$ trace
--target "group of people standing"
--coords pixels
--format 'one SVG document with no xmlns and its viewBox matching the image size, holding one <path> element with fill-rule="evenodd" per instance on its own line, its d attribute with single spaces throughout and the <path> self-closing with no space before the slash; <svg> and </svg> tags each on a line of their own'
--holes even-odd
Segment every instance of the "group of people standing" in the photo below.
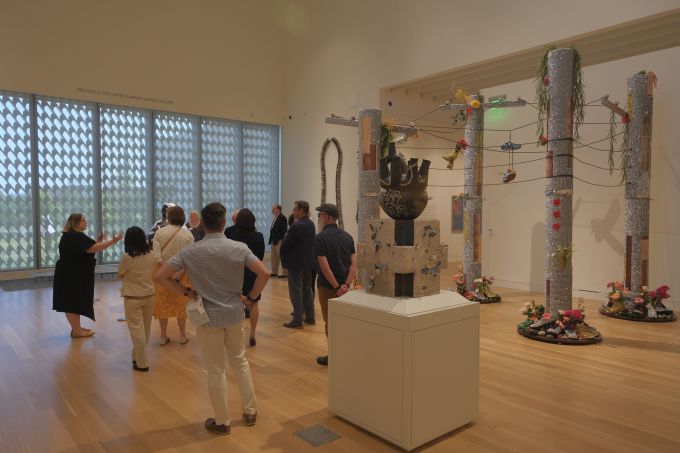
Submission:
<svg viewBox="0 0 680 453">
<path fill-rule="evenodd" d="M 241 396 L 244 423 L 248 426 L 254 425 L 257 411 L 249 365 L 245 355 L 244 326 L 244 306 L 250 318 L 250 346 L 256 346 L 255 334 L 259 315 L 258 303 L 263 289 L 271 276 L 288 278 L 289 293 L 293 309 L 291 320 L 283 326 L 301 330 L 303 323 L 314 324 L 314 282 L 318 273 L 318 294 L 328 334 L 327 300 L 345 293 L 356 276 L 356 254 L 351 236 L 337 227 L 338 209 L 332 204 L 317 207 L 319 234 L 309 216 L 309 203 L 296 200 L 290 226 L 279 204 L 272 206 L 273 219 L 269 242 L 272 247 L 272 270 L 267 270 L 262 261 L 265 252 L 264 237 L 255 227 L 255 217 L 249 209 L 242 209 L 232 214 L 233 226 L 226 229 L 226 210 L 221 203 L 209 203 L 200 212 L 192 211 L 187 224 L 182 208 L 168 203 L 163 206 L 162 217 L 147 234 L 139 227 L 130 227 L 124 235 L 124 253 L 118 269 L 118 276 L 123 282 L 121 294 L 124 298 L 125 314 L 132 342 L 132 365 L 134 370 L 145 372 L 150 369 L 146 349 L 149 340 L 152 316 L 159 318 L 161 330 L 161 346 L 168 343 L 167 327 L 169 318 L 177 317 L 180 333 L 180 345 L 189 342 L 185 329 L 187 300 L 201 300 L 208 321 L 196 327 L 196 336 L 203 353 L 207 371 L 209 394 L 216 416 L 205 421 L 205 428 L 220 435 L 230 432 L 226 401 L 225 353 L 234 371 Z M 87 220 L 83 214 L 72 214 L 67 221 L 59 246 L 60 257 L 55 269 L 53 309 L 66 314 L 73 338 L 93 336 L 94 331 L 80 326 L 80 315 L 94 319 L 94 254 L 115 244 L 123 238 L 119 233 L 108 240 L 103 235 L 94 240 L 85 235 Z M 328 356 L 317 357 L 318 364 L 327 365 Z"/>
</svg>

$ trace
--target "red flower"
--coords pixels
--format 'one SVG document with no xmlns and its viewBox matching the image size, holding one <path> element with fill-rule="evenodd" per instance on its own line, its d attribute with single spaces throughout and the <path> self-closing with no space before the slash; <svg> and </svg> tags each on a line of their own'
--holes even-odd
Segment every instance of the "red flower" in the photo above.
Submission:
<svg viewBox="0 0 680 453">
<path fill-rule="evenodd" d="M 540 136 L 539 137 L 539 141 L 542 145 L 546 145 L 548 142 L 548 138 L 546 136 L 542 135 Z"/>
<path fill-rule="evenodd" d="M 648 296 L 653 299 L 656 298 L 657 294 L 657 292 L 653 290 L 651 291 L 649 291 Z"/>
<path fill-rule="evenodd" d="M 548 86 L 550 83 L 550 78 L 547 76 L 545 76 L 543 80 L 543 82 L 544 86 Z"/>
<path fill-rule="evenodd" d="M 555 222 L 552 226 L 553 229 L 555 230 L 559 230 L 560 228 L 560 224 L 556 223 Z"/>
<path fill-rule="evenodd" d="M 560 211 L 554 211 L 553 213 L 553 217 L 558 218 L 560 218 L 561 214 Z"/>
<path fill-rule="evenodd" d="M 656 293 L 660 299 L 667 299 L 671 295 L 667 292 L 670 288 L 666 285 L 660 286 L 662 287 L 657 288 Z"/>
<path fill-rule="evenodd" d="M 552 205 L 559 206 L 561 203 L 560 199 L 553 199 L 552 203 L 554 204 Z"/>
<path fill-rule="evenodd" d="M 462 139 L 456 142 L 456 143 L 461 146 L 464 151 L 469 145 L 468 142 L 464 139 Z"/>
<path fill-rule="evenodd" d="M 467 115 L 471 115 L 472 113 L 472 109 L 471 107 L 467 107 L 465 111 Z"/>
</svg>

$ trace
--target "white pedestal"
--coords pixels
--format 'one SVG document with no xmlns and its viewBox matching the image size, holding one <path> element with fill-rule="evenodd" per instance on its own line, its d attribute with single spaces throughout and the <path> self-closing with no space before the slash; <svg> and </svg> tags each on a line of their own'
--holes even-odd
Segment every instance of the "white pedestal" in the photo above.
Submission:
<svg viewBox="0 0 680 453">
<path fill-rule="evenodd" d="M 331 412 L 406 450 L 411 450 L 473 421 L 478 415 L 479 371 L 479 304 L 471 302 L 454 292 L 443 291 L 439 294 L 420 298 L 394 298 L 368 294 L 363 291 L 351 291 L 339 299 L 331 300 L 329 304 L 329 408 Z"/>
</svg>

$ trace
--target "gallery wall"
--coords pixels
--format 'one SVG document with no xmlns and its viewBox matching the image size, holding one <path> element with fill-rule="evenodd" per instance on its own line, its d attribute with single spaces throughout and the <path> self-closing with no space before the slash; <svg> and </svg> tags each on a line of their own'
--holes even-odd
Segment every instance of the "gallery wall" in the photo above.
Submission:
<svg viewBox="0 0 680 453">
<path fill-rule="evenodd" d="M 324 124 L 323 119 L 330 113 L 343 116 L 356 115 L 360 108 L 380 106 L 379 92 L 382 87 L 612 25 L 677 7 L 677 2 L 643 3 L 614 1 L 598 2 L 598 11 L 592 13 L 592 2 L 579 1 L 563 4 L 533 1 L 516 2 L 510 10 L 506 2 L 437 2 L 400 3 L 399 8 L 390 8 L 391 2 L 348 2 L 340 4 L 331 2 L 303 2 L 310 20 L 286 41 L 286 118 L 283 130 L 283 196 L 285 209 L 296 199 L 307 198 L 313 205 L 320 199 L 319 150 L 325 137 L 337 136 L 346 150 L 343 178 L 343 203 L 348 231 L 355 235 L 357 130 Z M 670 270 L 677 267 L 680 250 L 678 215 L 665 208 L 665 203 L 680 195 L 677 183 L 678 159 L 670 150 L 679 137 L 670 124 L 677 115 L 677 90 L 671 86 L 680 71 L 676 50 L 672 49 L 584 69 L 587 99 L 609 93 L 615 99 L 625 100 L 625 77 L 641 69 L 654 70 L 659 76 L 654 123 L 653 212 L 652 217 L 651 284 L 680 285 Z M 484 222 L 483 272 L 494 275 L 506 286 L 541 290 L 543 277 L 543 229 L 544 203 L 542 181 L 513 186 L 489 188 L 485 193 Z M 578 208 L 575 220 L 574 289 L 600 292 L 608 280 L 623 277 L 623 188 L 596 189 L 576 182 L 575 204 Z M 443 232 L 450 228 L 450 189 L 432 189 L 431 207 L 426 214 L 441 218 Z M 526 81 L 483 91 L 487 95 L 502 94 L 533 99 L 533 85 Z M 584 179 L 616 185 L 618 178 L 600 170 L 583 168 Z M 529 108 L 503 116 L 503 124 L 519 125 L 536 118 Z M 450 243 L 450 259 L 462 258 L 461 235 L 449 235 L 443 238 Z M 428 109 L 416 111 L 385 112 L 385 116 L 405 119 L 427 113 Z M 525 170 L 518 168 L 518 180 L 529 174 L 543 176 L 545 167 L 539 164 Z M 602 138 L 607 133 L 593 125 L 584 130 L 586 137 Z M 606 166 L 606 153 L 584 156 Z M 500 170 L 485 170 L 485 180 L 499 179 Z M 507 141 L 507 136 L 487 136 L 486 143 Z M 419 143 L 432 146 L 438 140 L 421 137 Z M 418 151 L 436 161 L 441 153 Z M 535 141 L 535 129 L 525 131 Z M 508 156 L 497 156 L 497 163 L 503 163 Z M 334 167 L 334 161 L 329 158 L 328 168 Z M 599 118 L 609 119 L 601 110 Z M 335 198 L 331 186 L 328 197 Z"/>
<path fill-rule="evenodd" d="M 283 10 L 271 1 L 203 0 L 190 2 L 175 0 L 154 0 L 144 1 L 122 0 L 113 2 L 74 0 L 64 1 L 33 0 L 29 1 L 3 1 L 0 10 L 0 89 L 105 103 L 280 125 L 284 88 L 281 73 L 284 64 L 283 45 Z"/>
</svg>

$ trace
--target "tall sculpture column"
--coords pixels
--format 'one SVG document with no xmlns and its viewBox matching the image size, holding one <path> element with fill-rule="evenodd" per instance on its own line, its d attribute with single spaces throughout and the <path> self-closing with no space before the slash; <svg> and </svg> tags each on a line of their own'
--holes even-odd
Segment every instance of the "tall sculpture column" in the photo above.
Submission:
<svg viewBox="0 0 680 453">
<path fill-rule="evenodd" d="M 366 224 L 363 220 L 380 218 L 380 210 L 378 199 L 380 189 L 378 172 L 380 156 L 381 128 L 381 109 L 362 109 L 359 113 L 358 123 L 359 141 L 359 194 L 357 214 L 359 242 L 364 243 L 368 242 L 366 235 Z"/>
<path fill-rule="evenodd" d="M 469 102 L 475 100 L 479 101 L 480 108 L 472 109 L 465 128 L 465 136 L 468 146 L 464 153 L 464 197 L 463 206 L 464 222 L 463 229 L 464 243 L 463 248 L 464 256 L 463 271 L 466 278 L 467 290 L 473 290 L 473 281 L 481 276 L 482 207 L 483 155 L 484 99 L 482 95 L 471 95 Z"/>
<path fill-rule="evenodd" d="M 625 196 L 624 207 L 625 211 L 624 230 L 626 236 L 625 255 L 625 285 L 635 293 L 639 292 L 642 286 L 647 286 L 648 282 L 649 215 L 650 207 L 651 149 L 653 98 L 654 73 L 640 73 L 632 76 L 628 79 L 628 93 L 631 109 L 628 128 L 628 145 L 625 174 Z"/>
<path fill-rule="evenodd" d="M 547 84 L 548 106 L 547 131 L 548 145 L 546 153 L 546 213 L 545 254 L 546 285 L 545 289 L 546 311 L 555 315 L 558 310 L 572 309 L 572 264 L 570 259 L 563 261 L 554 258 L 566 247 L 571 247 L 572 241 L 573 147 L 573 75 L 575 51 L 569 48 L 554 50 L 548 53 L 548 75 Z"/>
</svg>

